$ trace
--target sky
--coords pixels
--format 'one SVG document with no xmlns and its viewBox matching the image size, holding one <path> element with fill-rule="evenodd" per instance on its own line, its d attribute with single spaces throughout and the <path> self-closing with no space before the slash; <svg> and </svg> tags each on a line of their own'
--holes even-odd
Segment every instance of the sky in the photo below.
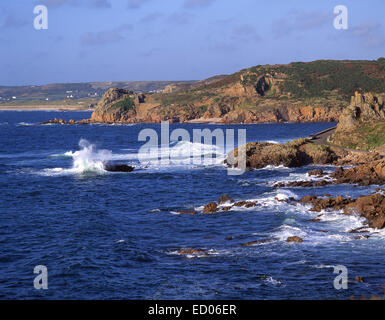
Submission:
<svg viewBox="0 0 385 320">
<path fill-rule="evenodd" d="M 248 67 L 265 64 L 276 64 L 323 59 L 376 59 L 385 55 L 385 0 L 356 1 L 352 0 L 290 0 L 120 0 L 1 0 L 0 5 L 0 85 L 37 85 L 55 83 L 101 81 L 188 80 L 198 80 L 221 74 L 229 74 Z M 38 5 L 45 5 L 48 10 L 48 30 L 38 30 L 34 29 L 34 8 Z M 348 28 L 344 30 L 334 28 L 333 22 L 336 15 L 333 11 L 336 5 L 345 5 L 348 10 Z"/>
</svg>

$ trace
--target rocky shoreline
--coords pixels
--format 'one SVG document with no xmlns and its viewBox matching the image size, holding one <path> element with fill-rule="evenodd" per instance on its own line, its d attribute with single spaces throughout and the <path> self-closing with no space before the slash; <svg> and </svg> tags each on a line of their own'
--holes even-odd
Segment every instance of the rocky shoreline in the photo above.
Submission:
<svg viewBox="0 0 385 320">
<path fill-rule="evenodd" d="M 283 144 L 278 144 L 262 142 L 251 142 L 246 144 L 246 165 L 249 170 L 261 169 L 267 166 L 282 166 L 290 168 L 296 168 L 310 165 L 333 166 L 337 167 L 334 172 L 327 174 L 321 169 L 308 172 L 309 180 L 303 180 L 274 183 L 273 188 L 309 188 L 343 184 L 363 186 L 381 186 L 385 184 L 385 163 L 384 154 L 375 149 L 365 150 L 358 150 L 346 147 L 341 141 L 342 132 L 347 132 L 352 135 L 364 125 L 376 123 L 385 119 L 385 105 L 382 97 L 377 97 L 369 93 L 361 95 L 357 93 L 351 100 L 351 104 L 343 113 L 336 129 L 331 131 L 320 139 L 302 138 Z M 332 197 L 328 195 L 308 195 L 299 200 L 291 199 L 275 199 L 289 205 L 298 203 L 311 206 L 311 211 L 320 212 L 327 212 L 338 211 L 345 215 L 358 215 L 366 219 L 368 226 L 372 228 L 381 229 L 385 227 L 385 190 L 378 188 L 376 192 L 352 199 L 348 197 Z M 237 202 L 227 195 L 223 195 L 217 201 L 206 204 L 201 211 L 204 214 L 211 214 L 228 211 L 234 208 L 254 208 L 262 205 L 257 201 L 241 200 Z M 101 105 L 114 108 L 113 103 L 118 100 L 127 102 L 144 103 L 146 95 L 140 95 L 121 89 L 110 89 L 102 99 Z M 115 123 L 116 117 L 106 119 L 97 115 L 101 108 L 95 110 L 92 118 L 79 121 L 56 119 L 44 122 L 43 124 L 62 124 L 67 125 L 97 123 L 101 121 Z M 237 168 L 238 147 L 228 154 L 226 162 Z M 184 209 L 178 211 L 178 214 L 194 215 L 199 212 L 195 210 Z M 124 123 L 136 121 L 137 117 L 120 118 L 118 122 Z M 135 110 L 132 106 L 129 112 L 125 112 L 124 117 L 128 114 L 134 116 Z M 301 243 L 302 239 L 294 237 L 287 242 L 296 242 Z M 317 222 L 317 218 L 311 222 Z"/>
<path fill-rule="evenodd" d="M 317 218 L 311 219 L 310 222 L 320 222 L 322 216 L 333 213 L 349 216 L 355 215 L 365 219 L 364 226 L 349 232 L 358 234 L 354 239 L 368 239 L 367 228 L 380 229 L 385 229 L 385 189 L 380 189 L 385 183 L 385 162 L 384 155 L 374 150 L 358 150 L 346 148 L 340 141 L 341 133 L 345 129 L 348 134 L 357 135 L 357 130 L 363 126 L 372 126 L 381 121 L 385 118 L 385 105 L 382 99 L 370 94 L 361 95 L 356 93 L 351 104 L 341 118 L 336 130 L 330 130 L 329 137 L 323 137 L 322 143 L 316 143 L 317 139 L 299 139 L 283 144 L 263 143 L 259 142 L 246 144 L 246 165 L 249 170 L 262 169 L 268 166 L 282 166 L 293 168 L 311 165 L 337 167 L 333 172 L 328 173 L 321 169 L 312 170 L 307 173 L 309 179 L 286 182 L 278 182 L 273 185 L 274 188 L 311 188 L 345 184 L 352 186 L 377 186 L 376 190 L 368 194 L 355 197 L 332 196 L 328 194 L 318 195 L 307 195 L 298 200 L 291 197 L 274 199 L 279 202 L 285 202 L 289 206 L 298 204 L 308 206 L 310 211 L 320 213 Z M 252 208 L 264 205 L 256 201 L 243 200 L 236 202 L 228 195 L 223 195 L 216 201 L 203 206 L 202 214 L 212 214 L 238 208 Z M 238 149 L 236 148 L 228 156 L 226 162 L 237 165 Z M 303 243 L 303 239 L 295 235 L 287 238 L 287 242 Z M 253 241 L 244 245 L 257 245 Z M 361 132 L 361 139 L 365 139 L 365 135 Z"/>
</svg>

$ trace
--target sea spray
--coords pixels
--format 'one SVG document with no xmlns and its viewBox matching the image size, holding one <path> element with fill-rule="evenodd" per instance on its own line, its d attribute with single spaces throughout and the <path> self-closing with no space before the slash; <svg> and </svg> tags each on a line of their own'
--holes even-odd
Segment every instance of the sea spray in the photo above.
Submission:
<svg viewBox="0 0 385 320">
<path fill-rule="evenodd" d="M 95 151 L 95 146 L 84 139 L 79 140 L 79 145 L 82 149 L 77 152 L 73 153 L 73 167 L 72 169 L 76 172 L 80 173 L 91 172 L 104 172 L 104 165 L 108 160 L 112 158 L 112 152 L 108 150 L 101 150 Z"/>
</svg>

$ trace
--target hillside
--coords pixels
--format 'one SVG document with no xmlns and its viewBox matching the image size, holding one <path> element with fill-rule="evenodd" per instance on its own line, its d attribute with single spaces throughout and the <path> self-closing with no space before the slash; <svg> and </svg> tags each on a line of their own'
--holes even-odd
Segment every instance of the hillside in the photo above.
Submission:
<svg viewBox="0 0 385 320">
<path fill-rule="evenodd" d="M 0 86 L 0 105 L 29 105 L 62 104 L 77 104 L 78 102 L 83 104 L 88 103 L 88 104 L 95 103 L 101 98 L 108 89 L 117 87 L 138 92 L 155 92 L 163 90 L 168 86 L 173 85 L 189 85 L 196 81 L 132 81 L 130 82 L 100 82 L 51 84 L 39 86 Z"/>
<path fill-rule="evenodd" d="M 280 122 L 285 121 L 296 122 L 337 121 L 344 108 L 349 105 L 350 96 L 356 91 L 363 92 L 369 91 L 377 93 L 385 93 L 385 58 L 381 58 L 375 61 L 348 61 L 321 60 L 307 63 L 297 62 L 284 65 L 261 65 L 248 68 L 227 76 L 219 76 L 193 83 L 168 85 L 162 93 L 148 93 L 139 100 L 131 94 L 133 101 L 129 108 L 117 108 L 117 103 L 127 97 L 116 95 L 117 101 L 99 102 L 92 117 L 93 121 L 110 122 L 159 122 L 163 120 L 174 122 L 205 121 L 209 122 L 236 123 Z M 131 95 L 127 90 L 126 94 Z"/>
</svg>

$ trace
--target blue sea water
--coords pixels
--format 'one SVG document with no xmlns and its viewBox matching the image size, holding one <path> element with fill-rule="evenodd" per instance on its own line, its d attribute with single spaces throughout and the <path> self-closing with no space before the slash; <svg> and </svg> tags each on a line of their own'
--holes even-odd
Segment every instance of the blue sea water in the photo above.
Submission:
<svg viewBox="0 0 385 320">
<path fill-rule="evenodd" d="M 382 293 L 382 287 L 385 282 L 383 267 L 385 248 L 385 233 L 369 229 L 370 239 L 356 240 L 350 230 L 363 226 L 364 220 L 333 212 L 324 214 L 319 222 L 309 222 L 319 215 L 298 204 L 289 204 L 276 200 L 294 197 L 298 199 L 307 194 L 358 195 L 367 193 L 375 188 L 344 185 L 319 188 L 273 188 L 273 182 L 310 178 L 305 173 L 314 167 L 295 168 L 269 167 L 235 176 L 228 175 L 226 168 L 221 162 L 225 155 L 218 149 L 206 149 L 218 156 L 217 164 L 192 164 L 184 157 L 186 149 L 202 147 L 196 144 L 175 143 L 170 146 L 181 155 L 179 162 L 167 164 L 139 163 L 135 155 L 144 142 L 138 142 L 138 133 L 147 127 L 160 132 L 158 124 L 116 125 L 34 125 L 39 122 L 57 117 L 67 119 L 89 118 L 88 112 L 3 112 L 0 117 L 0 299 L 345 299 Z M 209 125 L 195 124 L 171 124 L 169 129 L 183 128 L 191 133 L 193 129 L 246 129 L 248 141 L 268 141 L 283 142 L 323 130 L 334 125 L 329 123 L 312 124 Z M 177 210 L 190 209 L 201 210 L 204 205 L 218 199 L 221 194 L 228 194 L 235 200 L 257 199 L 261 206 L 248 209 L 243 208 L 209 215 L 177 215 Z M 35 290 L 33 268 L 41 264 L 48 268 L 48 290 Z M 336 265 L 347 266 L 349 281 L 347 290 L 336 290 L 332 284 L 336 276 L 333 272 Z M 130 173 L 106 173 L 102 167 L 103 160 L 134 165 L 137 169 Z M 203 249 L 204 254 L 179 255 L 178 249 Z M 303 238 L 303 244 L 286 243 L 286 238 L 295 235 Z M 262 241 L 256 246 L 241 246 L 249 241 Z M 354 282 L 355 276 L 363 276 L 365 283 Z M 328 172 L 334 167 L 323 167 Z"/>
</svg>

